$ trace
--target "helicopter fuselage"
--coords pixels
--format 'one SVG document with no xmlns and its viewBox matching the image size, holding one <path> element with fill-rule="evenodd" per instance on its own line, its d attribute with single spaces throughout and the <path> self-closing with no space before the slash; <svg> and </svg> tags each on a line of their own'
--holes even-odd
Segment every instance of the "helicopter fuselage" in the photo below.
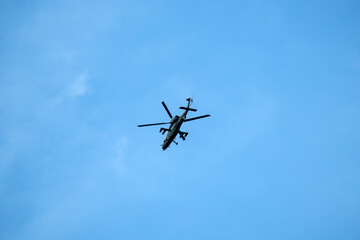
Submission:
<svg viewBox="0 0 360 240">
<path fill-rule="evenodd" d="M 170 124 L 168 133 L 167 133 L 163 143 L 162 145 L 162 149 L 164 150 L 169 147 L 170 144 L 172 143 L 179 132 L 182 124 L 185 121 L 187 112 L 186 110 L 179 118 L 179 116 L 175 116 L 172 120 Z"/>
</svg>

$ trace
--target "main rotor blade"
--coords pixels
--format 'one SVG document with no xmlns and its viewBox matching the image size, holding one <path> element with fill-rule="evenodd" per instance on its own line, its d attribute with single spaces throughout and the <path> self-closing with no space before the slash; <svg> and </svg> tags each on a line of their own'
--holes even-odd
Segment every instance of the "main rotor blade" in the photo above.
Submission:
<svg viewBox="0 0 360 240">
<path fill-rule="evenodd" d="M 209 117 L 212 115 L 204 115 L 197 117 L 193 118 L 185 119 L 185 122 L 199 119 L 202 118 Z"/>
<path fill-rule="evenodd" d="M 173 118 L 171 114 L 164 101 L 162 101 L 162 104 L 167 112 L 171 119 Z"/>
<path fill-rule="evenodd" d="M 152 126 L 157 125 L 168 124 L 171 122 L 166 122 L 164 123 L 160 123 L 148 124 L 138 125 L 138 127 Z"/>
</svg>

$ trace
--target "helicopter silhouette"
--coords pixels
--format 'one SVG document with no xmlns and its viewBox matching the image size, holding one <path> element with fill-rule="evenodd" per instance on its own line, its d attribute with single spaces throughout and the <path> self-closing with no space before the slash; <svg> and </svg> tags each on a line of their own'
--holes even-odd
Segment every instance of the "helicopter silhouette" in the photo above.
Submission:
<svg viewBox="0 0 360 240">
<path fill-rule="evenodd" d="M 167 132 L 166 136 L 162 145 L 162 149 L 165 150 L 169 147 L 173 141 L 176 145 L 179 144 L 175 141 L 175 137 L 179 134 L 181 139 L 185 140 L 188 134 L 188 132 L 184 132 L 180 131 L 181 125 L 185 122 L 191 121 L 207 117 L 209 117 L 212 115 L 204 115 L 192 118 L 186 118 L 188 111 L 192 111 L 196 112 L 198 110 L 196 109 L 190 108 L 191 103 L 193 102 L 193 98 L 187 98 L 188 104 L 187 102 L 187 107 L 179 107 L 179 109 L 181 109 L 185 110 L 182 114 L 181 116 L 175 115 L 177 116 L 173 117 L 163 100 L 162 104 L 171 119 L 171 121 L 170 122 L 158 123 L 148 124 L 138 125 L 138 127 L 142 127 L 151 126 L 157 125 L 170 124 L 168 128 L 160 128 L 160 132 L 164 135 L 166 131 Z"/>
</svg>

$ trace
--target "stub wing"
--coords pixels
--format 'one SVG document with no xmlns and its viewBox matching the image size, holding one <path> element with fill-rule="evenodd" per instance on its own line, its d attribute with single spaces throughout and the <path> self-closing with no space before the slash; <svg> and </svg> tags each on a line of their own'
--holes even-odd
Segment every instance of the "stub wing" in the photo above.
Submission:
<svg viewBox="0 0 360 240">
<path fill-rule="evenodd" d="M 162 128 L 161 127 L 159 132 L 161 132 L 163 134 L 168 131 L 168 132 L 171 131 L 170 129 Z"/>
</svg>

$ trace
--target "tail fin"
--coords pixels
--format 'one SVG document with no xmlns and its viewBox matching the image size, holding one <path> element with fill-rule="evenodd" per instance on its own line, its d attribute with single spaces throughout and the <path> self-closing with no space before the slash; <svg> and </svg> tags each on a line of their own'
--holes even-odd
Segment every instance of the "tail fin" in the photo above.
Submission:
<svg viewBox="0 0 360 240">
<path fill-rule="evenodd" d="M 195 111 L 196 113 L 197 109 L 190 108 L 190 106 L 193 101 L 194 100 L 190 97 L 186 99 L 188 102 L 187 107 L 179 107 L 179 109 L 187 110 L 188 111 Z"/>
</svg>

